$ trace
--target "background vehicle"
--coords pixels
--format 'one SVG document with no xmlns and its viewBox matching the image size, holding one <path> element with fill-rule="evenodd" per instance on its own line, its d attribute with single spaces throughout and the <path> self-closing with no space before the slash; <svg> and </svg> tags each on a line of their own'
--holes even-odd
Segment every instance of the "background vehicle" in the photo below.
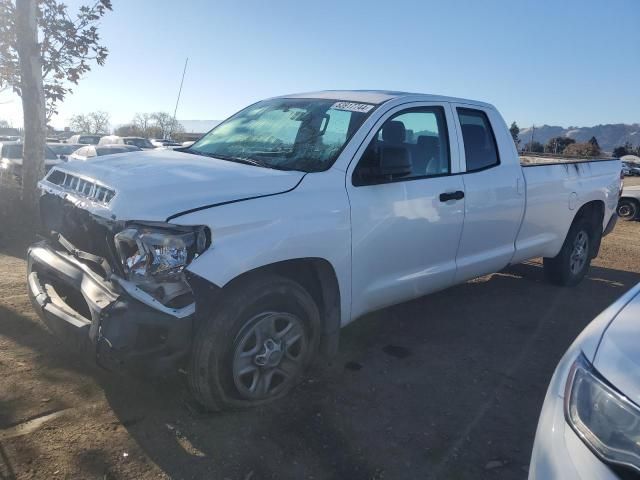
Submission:
<svg viewBox="0 0 640 480">
<path fill-rule="evenodd" d="M 625 176 L 640 176 L 640 165 L 639 165 L 629 162 L 622 161 L 622 170 Z"/>
<path fill-rule="evenodd" d="M 183 145 L 181 143 L 166 139 L 150 139 L 151 143 L 156 147 L 179 147 Z"/>
<path fill-rule="evenodd" d="M 91 145 L 97 145 L 102 135 L 99 135 L 77 134 L 79 135 L 74 135 L 69 138 L 66 143 L 76 144 Z"/>
<path fill-rule="evenodd" d="M 62 160 L 66 160 L 69 155 L 70 155 L 80 148 L 81 148 L 85 145 L 81 144 L 58 143 L 48 143 L 47 146 Z"/>
<path fill-rule="evenodd" d="M 150 150 L 156 148 L 147 138 L 139 137 L 122 137 L 113 135 L 111 136 L 106 136 L 101 138 L 98 145 L 128 145 L 135 146 L 141 149 L 146 150 Z"/>
<path fill-rule="evenodd" d="M 106 366 L 134 364 L 148 373 L 171 367 L 188 358 L 190 386 L 197 400 L 211 409 L 255 405 L 285 395 L 319 351 L 330 355 L 337 347 L 340 327 L 371 311 L 421 296 L 534 257 L 543 257 L 546 278 L 559 285 L 575 285 L 583 279 L 598 252 L 602 236 L 613 228 L 621 184 L 619 160 L 521 165 L 512 137 L 497 109 L 485 103 L 439 96 L 370 91 L 330 91 L 275 98 L 246 107 L 183 151 L 162 150 L 58 167 L 44 180 L 41 211 L 47 230 L 60 233 L 29 249 L 29 287 L 33 303 L 52 330 L 93 343 L 98 362 Z M 63 301 L 46 293 L 50 288 L 77 292 Z M 64 196 L 87 199 L 70 205 Z"/>
<path fill-rule="evenodd" d="M 620 218 L 624 220 L 633 220 L 638 218 L 638 214 L 640 211 L 640 184 L 635 186 L 625 186 L 622 192 L 621 197 L 618 203 L 617 213 Z"/>
<path fill-rule="evenodd" d="M 640 325 L 637 320 L 640 309 L 640 284 L 638 284 L 592 321 L 574 342 L 560 362 L 551 380 L 540 415 L 529 471 L 529 479 L 603 479 L 637 478 L 640 473 L 640 448 L 637 441 L 640 436 L 640 380 L 637 374 L 640 364 L 640 351 L 637 347 L 640 341 Z"/>
<path fill-rule="evenodd" d="M 0 142 L 0 175 L 12 175 L 19 180 L 22 174 L 23 150 L 23 146 L 22 142 L 14 141 L 9 141 L 5 142 Z M 45 171 L 48 172 L 54 166 L 63 163 L 47 144 L 45 147 Z"/>
<path fill-rule="evenodd" d="M 138 151 L 142 150 L 136 146 L 128 145 L 101 145 L 95 146 L 91 146 L 85 146 L 75 151 L 69 156 L 69 160 L 76 160 L 85 161 L 97 157 L 114 154 Z"/>
</svg>

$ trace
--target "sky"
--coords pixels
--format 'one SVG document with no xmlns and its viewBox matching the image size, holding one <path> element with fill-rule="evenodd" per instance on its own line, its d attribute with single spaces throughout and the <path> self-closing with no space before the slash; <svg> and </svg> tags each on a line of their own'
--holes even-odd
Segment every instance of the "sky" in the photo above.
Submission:
<svg viewBox="0 0 640 480">
<path fill-rule="evenodd" d="M 94 67 L 60 106 L 52 125 L 62 128 L 72 115 L 98 110 L 110 112 L 112 125 L 129 122 L 136 112 L 173 111 L 186 56 L 189 62 L 177 114 L 178 119 L 223 119 L 254 101 L 281 94 L 326 89 L 384 89 L 439 94 L 487 101 L 499 108 L 508 123 L 515 120 L 521 127 L 536 125 L 587 126 L 609 123 L 640 123 L 640 0 L 400 0 L 386 1 L 326 0 L 315 2 L 295 0 L 217 0 L 113 0 L 113 10 L 102 19 L 99 32 L 110 52 L 105 67 Z M 21 126 L 20 100 L 5 93 L 0 99 L 0 118 Z M 66 0 L 71 11 L 89 0 Z"/>
</svg>

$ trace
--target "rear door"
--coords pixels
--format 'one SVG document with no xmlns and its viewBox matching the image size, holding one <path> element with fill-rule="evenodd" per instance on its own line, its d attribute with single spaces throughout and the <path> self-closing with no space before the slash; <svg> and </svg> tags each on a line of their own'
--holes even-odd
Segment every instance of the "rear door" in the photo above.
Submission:
<svg viewBox="0 0 640 480">
<path fill-rule="evenodd" d="M 455 258 L 462 229 L 464 210 L 464 191 L 462 177 L 456 174 L 459 170 L 457 141 L 450 145 L 449 138 L 456 139 L 452 116 L 447 104 L 429 103 L 418 103 L 394 108 L 380 119 L 362 144 L 348 170 L 346 186 L 351 206 L 352 238 L 352 315 L 356 317 L 373 310 L 450 286 L 455 276 Z M 376 163 L 376 153 L 390 147 L 411 159 L 411 173 L 397 178 L 367 179 L 361 173 Z"/>
<path fill-rule="evenodd" d="M 456 283 L 485 274 L 498 271 L 508 265 L 515 251 L 515 240 L 523 217 L 525 205 L 525 187 L 523 174 L 515 147 L 502 118 L 494 109 L 464 104 L 451 104 L 461 150 L 465 199 L 464 225 L 456 260 L 457 266 Z"/>
</svg>

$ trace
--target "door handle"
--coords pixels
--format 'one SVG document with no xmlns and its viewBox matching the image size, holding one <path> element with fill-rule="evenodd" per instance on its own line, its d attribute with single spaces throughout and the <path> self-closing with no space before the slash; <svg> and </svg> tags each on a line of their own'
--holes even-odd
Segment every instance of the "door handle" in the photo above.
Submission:
<svg viewBox="0 0 640 480">
<path fill-rule="evenodd" d="M 464 198 L 464 192 L 462 191 L 456 191 L 454 192 L 440 193 L 439 198 L 441 202 L 445 202 L 451 200 L 460 200 Z"/>
</svg>

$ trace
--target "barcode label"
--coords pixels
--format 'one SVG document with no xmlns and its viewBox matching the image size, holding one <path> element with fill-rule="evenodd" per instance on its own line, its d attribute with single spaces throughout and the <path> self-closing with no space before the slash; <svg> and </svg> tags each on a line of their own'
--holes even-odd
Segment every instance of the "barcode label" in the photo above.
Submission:
<svg viewBox="0 0 640 480">
<path fill-rule="evenodd" d="M 333 104 L 331 108 L 337 110 L 366 113 L 373 109 L 374 105 L 369 104 L 352 102 L 341 101 Z"/>
</svg>

